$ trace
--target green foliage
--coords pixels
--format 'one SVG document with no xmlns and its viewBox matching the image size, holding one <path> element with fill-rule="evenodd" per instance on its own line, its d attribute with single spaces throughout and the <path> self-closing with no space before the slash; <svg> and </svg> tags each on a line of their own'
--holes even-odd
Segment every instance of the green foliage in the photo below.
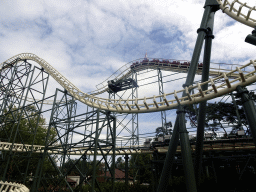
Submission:
<svg viewBox="0 0 256 192">
<path fill-rule="evenodd" d="M 34 106 L 29 106 L 22 109 L 18 109 L 14 107 L 6 110 L 0 118 L 1 121 L 0 126 L 0 141 L 4 142 L 25 144 L 34 145 L 45 145 L 45 142 L 48 129 L 45 118 L 38 112 Z M 42 156 L 40 154 L 32 153 L 28 148 L 28 152 L 3 152 L 3 159 L 0 166 L 0 177 L 3 176 L 5 168 L 8 166 L 8 169 L 6 177 L 7 180 L 14 180 L 18 181 L 24 179 L 24 176 L 32 173 L 34 174 L 37 167 L 39 161 Z M 53 171 L 54 169 L 48 159 L 44 162 L 43 171 Z M 52 141 L 56 138 L 57 134 L 53 127 L 49 132 L 49 140 Z M 8 159 L 10 160 L 8 165 Z"/>
<path fill-rule="evenodd" d="M 129 162 L 129 172 L 132 177 L 139 181 L 139 183 L 151 183 L 152 179 L 152 174 L 150 161 L 151 159 L 151 154 L 137 154 L 135 155 L 131 155 Z"/>
<path fill-rule="evenodd" d="M 181 191 L 186 191 L 185 177 L 183 176 L 173 176 L 169 181 L 167 189 L 167 191 L 174 191 L 172 192 Z"/>
<path fill-rule="evenodd" d="M 43 145 L 45 145 L 45 140 L 47 133 L 48 127 L 46 127 L 45 120 L 42 116 L 38 111 L 36 111 L 34 106 L 29 106 L 22 110 L 23 109 L 18 109 L 14 107 L 10 109 L 5 111 L 3 115 L 0 117 L 1 121 L 0 128 L 0 140 L 6 142 L 10 142 L 26 144 Z M 52 141 L 57 135 L 56 131 L 52 128 L 53 129 L 50 129 L 49 141 Z"/>
<path fill-rule="evenodd" d="M 114 184 L 114 192 L 145 192 L 152 191 L 151 188 L 151 186 L 145 186 L 138 184 L 130 185 L 126 186 L 125 183 L 118 183 L 118 182 Z M 106 182 L 104 183 L 100 183 L 100 187 L 102 192 L 112 192 L 112 183 L 110 182 Z M 82 187 L 82 191 L 85 192 L 91 191 L 91 187 L 88 185 L 86 185 Z M 79 185 L 78 187 L 76 187 L 74 191 L 77 192 L 78 192 L 80 188 L 79 189 Z M 97 192 L 99 192 L 100 191 L 97 187 L 95 190 Z"/>
<path fill-rule="evenodd" d="M 236 110 L 235 106 L 231 103 L 217 102 L 219 103 L 208 103 L 206 109 L 206 127 L 210 127 L 215 128 L 213 127 L 217 124 L 219 125 L 222 123 L 227 123 L 230 125 L 237 124 L 238 122 L 237 123 L 238 116 L 237 118 Z M 194 109 L 191 104 L 190 106 L 187 107 L 187 111 L 191 121 L 198 123 L 197 122 L 198 109 Z M 247 125 L 248 125 L 244 111 L 242 107 L 240 106 L 238 106 L 238 111 L 241 121 L 242 124 Z"/>
<path fill-rule="evenodd" d="M 121 169 L 119 170 L 124 170 L 125 168 L 125 161 L 121 158 L 123 157 L 118 157 L 116 163 L 115 164 L 116 168 Z"/>
<path fill-rule="evenodd" d="M 93 167 L 93 161 L 90 161 L 90 162 L 80 159 L 70 159 L 63 165 L 62 170 L 63 168 L 65 173 L 66 171 L 68 175 L 73 175 L 75 176 L 80 175 L 80 171 L 85 172 L 87 176 L 92 175 Z M 97 159 L 96 162 L 96 173 L 97 175 L 102 174 L 104 170 L 102 170 L 103 164 L 101 164 Z"/>
</svg>

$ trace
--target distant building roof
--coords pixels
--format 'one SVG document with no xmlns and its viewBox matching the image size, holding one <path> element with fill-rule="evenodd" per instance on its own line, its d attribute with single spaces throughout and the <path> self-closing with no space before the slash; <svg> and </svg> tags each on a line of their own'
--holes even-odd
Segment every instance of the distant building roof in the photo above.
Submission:
<svg viewBox="0 0 256 192">
<path fill-rule="evenodd" d="M 77 183 L 77 182 L 67 177 L 67 179 L 66 179 L 68 183 Z"/>
<path fill-rule="evenodd" d="M 120 170 L 116 168 L 115 171 L 115 179 L 120 180 L 125 179 L 125 172 Z M 105 177 L 105 176 L 110 178 L 111 176 L 110 171 L 106 172 L 106 174 L 104 173 L 98 176 L 101 177 Z M 134 179 L 132 177 L 128 176 L 129 179 Z"/>
</svg>

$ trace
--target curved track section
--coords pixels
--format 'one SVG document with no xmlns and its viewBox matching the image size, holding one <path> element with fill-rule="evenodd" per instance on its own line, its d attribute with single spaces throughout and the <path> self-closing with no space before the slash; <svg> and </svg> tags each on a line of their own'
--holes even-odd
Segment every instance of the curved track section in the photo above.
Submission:
<svg viewBox="0 0 256 192">
<path fill-rule="evenodd" d="M 104 110 L 120 113 L 143 113 L 167 110 L 172 109 L 180 105 L 188 105 L 200 102 L 218 97 L 234 91 L 238 85 L 245 86 L 250 85 L 256 81 L 255 69 L 256 71 L 256 62 L 252 60 L 247 64 L 241 67 L 237 67 L 236 69 L 231 71 L 227 73 L 222 73 L 221 75 L 206 82 L 190 86 L 183 89 L 166 94 L 156 96 L 140 98 L 136 99 L 107 99 L 98 97 L 85 93 L 80 90 L 43 59 L 40 58 L 34 54 L 28 53 L 24 53 L 15 56 L 9 59 L 0 65 L 0 69 L 4 69 L 5 66 L 14 63 L 19 60 L 30 60 L 34 61 L 40 65 L 47 72 L 65 89 L 75 98 L 85 104 L 99 109 Z M 205 84 L 209 84 L 209 90 L 204 91 L 200 88 Z M 184 91 L 187 95 L 184 97 L 181 96 Z M 194 90 L 195 94 L 190 94 L 191 90 Z M 249 73 L 247 69 L 250 69 Z M 224 82 L 220 84 L 219 82 Z"/>
<path fill-rule="evenodd" d="M 242 2 L 238 0 L 228 1 L 230 0 L 218 0 L 216 1 L 220 4 L 220 8 L 221 10 L 232 18 L 246 25 L 254 28 L 255 26 L 256 28 L 256 19 L 252 18 L 252 13 L 254 14 L 256 13 L 256 9 L 255 6 L 253 7 L 247 5 L 247 3 Z"/>
<path fill-rule="evenodd" d="M 10 191 L 17 192 L 28 192 L 30 191 L 25 185 L 16 183 L 8 182 L 6 182 L 0 181 L 0 191 L 5 192 L 6 190 L 6 192 L 8 191 L 12 192 Z"/>
<path fill-rule="evenodd" d="M 165 59 L 155 59 L 146 58 L 142 59 L 138 59 L 134 61 L 128 63 L 124 65 L 120 68 L 108 78 L 100 84 L 96 85 L 97 89 L 97 90 L 88 93 L 91 95 L 98 95 L 105 92 L 109 91 L 108 85 L 108 81 L 111 80 L 120 81 L 120 80 L 128 78 L 131 74 L 135 72 L 139 72 L 145 70 L 156 70 L 160 69 L 164 71 L 187 73 L 190 65 L 190 61 L 185 60 Z M 227 73 L 231 71 L 233 66 L 233 63 L 230 70 L 230 66 L 226 66 L 229 68 L 221 68 L 214 63 L 216 67 L 211 67 L 210 70 L 209 75 L 215 77 L 220 75 L 223 73 Z M 196 74 L 201 75 L 202 73 L 202 69 L 203 63 L 199 63 L 198 66 Z M 233 75 L 228 77 L 237 77 L 237 74 L 231 74 Z M 236 67 L 240 67 L 242 65 L 236 65 Z"/>
</svg>

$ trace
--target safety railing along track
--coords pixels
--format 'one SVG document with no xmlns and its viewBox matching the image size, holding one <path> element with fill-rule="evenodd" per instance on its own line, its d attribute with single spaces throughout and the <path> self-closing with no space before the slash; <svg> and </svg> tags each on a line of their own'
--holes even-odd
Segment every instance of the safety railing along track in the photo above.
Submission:
<svg viewBox="0 0 256 192">
<path fill-rule="evenodd" d="M 229 93 L 235 90 L 238 85 L 242 86 L 246 86 L 251 84 L 256 81 L 255 71 L 256 67 L 256 63 L 252 60 L 247 64 L 237 68 L 227 73 L 222 73 L 219 77 L 211 78 L 209 81 L 190 86 L 180 90 L 160 95 L 148 97 L 132 99 L 113 99 L 97 97 L 83 92 L 74 85 L 62 75 L 48 63 L 34 54 L 28 53 L 24 53 L 15 56 L 9 59 L 0 65 L 0 70 L 4 64 L 9 63 L 13 63 L 14 60 L 21 59 L 32 60 L 38 63 L 47 72 L 65 89 L 75 98 L 85 104 L 99 109 L 104 110 L 120 113 L 143 113 L 167 110 L 172 109 L 180 105 L 188 105 L 200 102 L 218 97 Z M 204 91 L 200 88 L 205 84 L 209 84 L 209 90 Z M 252 66 L 252 71 L 245 73 L 243 69 Z M 180 93 L 184 92 L 184 91 L 188 94 L 184 97 L 179 97 Z M 190 94 L 190 90 L 194 90 L 195 94 Z M 219 81 L 223 81 L 224 83 L 216 85 Z M 236 78 L 229 78 L 230 76 L 234 76 L 236 73 Z"/>
</svg>

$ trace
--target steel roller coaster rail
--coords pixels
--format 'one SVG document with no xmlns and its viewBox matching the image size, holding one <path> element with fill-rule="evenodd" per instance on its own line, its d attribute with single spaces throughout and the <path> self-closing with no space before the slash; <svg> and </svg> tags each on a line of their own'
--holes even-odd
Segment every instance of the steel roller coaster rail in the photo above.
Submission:
<svg viewBox="0 0 256 192">
<path fill-rule="evenodd" d="M 108 79 L 100 84 L 102 86 L 89 94 L 84 93 L 69 81 L 48 63 L 34 54 L 30 53 L 22 53 L 11 58 L 0 64 L 0 70 L 4 70 L 20 61 L 29 60 L 35 61 L 37 63 L 47 72 L 64 88 L 73 96 L 80 101 L 88 105 L 101 109 L 122 113 L 137 113 L 158 111 L 172 109 L 180 104 L 183 105 L 196 103 L 224 95 L 233 91 L 239 85 L 246 86 L 256 81 L 256 62 L 252 60 L 247 65 L 236 67 L 236 70 L 220 69 L 213 68 L 210 72 L 211 75 L 216 77 L 204 83 L 200 83 L 172 93 L 140 99 L 130 100 L 123 100 L 105 99 L 94 96 L 107 91 L 108 91 L 107 82 L 110 78 L 118 80 L 126 78 L 132 73 L 131 70 L 141 71 L 148 69 L 155 69 L 160 68 L 163 70 L 181 72 L 188 69 L 189 65 L 185 67 L 175 66 L 167 66 L 166 61 L 168 60 L 158 59 L 148 59 L 148 61 L 137 61 L 127 64 L 122 67 Z M 9 151 L 22 152 L 33 151 L 33 153 L 43 153 L 44 149 L 44 146 L 16 144 L 5 142 L 0 142 L 0 149 L 3 151 Z M 120 148 L 116 147 L 115 153 L 119 155 L 139 153 L 152 153 L 152 150 L 143 150 L 143 146 L 130 146 L 130 148 Z M 76 148 L 76 149 L 69 151 L 69 155 L 81 155 L 86 151 L 86 155 L 93 155 L 95 150 L 89 150 L 85 148 Z M 63 151 L 62 147 L 54 146 L 54 150 L 48 149 L 48 154 L 61 154 Z M 210 90 L 202 91 L 201 86 L 206 83 L 210 84 Z M 179 98 L 176 94 L 184 92 L 185 91 L 188 96 Z M 197 90 L 197 93 L 192 95 L 189 93 L 191 89 Z M 162 97 L 164 102 L 157 102 L 156 99 Z M 167 100 L 168 97 L 172 95 L 175 99 L 171 100 Z M 103 107 L 103 101 L 106 102 L 107 107 Z M 219 85 L 215 85 L 215 82 L 223 82 Z M 248 71 L 248 67 L 250 67 L 255 70 Z M 138 101 L 143 101 L 143 104 L 138 104 Z M 153 99 L 153 103 L 148 103 L 148 102 Z M 131 67 L 137 63 L 137 67 Z M 198 70 L 199 75 L 202 70 Z M 97 155 L 102 154 L 97 151 Z M 110 104 L 109 100 L 113 101 Z"/>
<path fill-rule="evenodd" d="M 24 185 L 10 182 L 6 182 L 0 181 L 1 187 L 0 186 L 0 191 L 5 192 L 9 191 L 12 192 L 29 192 L 29 189 Z"/>
<path fill-rule="evenodd" d="M 190 86 L 180 90 L 165 94 L 161 95 L 141 98 L 131 99 L 112 99 L 97 97 L 91 94 L 85 93 L 80 90 L 61 74 L 48 63 L 44 60 L 34 54 L 30 53 L 23 53 L 18 55 L 17 55 L 0 64 L 0 69 L 4 69 L 8 64 L 16 63 L 16 61 L 26 60 L 30 60 L 34 61 L 42 67 L 47 72 L 65 89 L 75 98 L 85 104 L 89 106 L 97 108 L 103 110 L 120 113 L 143 113 L 161 111 L 172 109 L 180 105 L 188 105 L 212 99 L 229 93 L 235 90 L 238 85 L 242 86 L 246 86 L 251 84 L 256 81 L 255 69 L 256 71 L 256 60 L 252 60 L 247 64 L 240 67 L 236 67 L 236 69 L 226 73 L 224 72 L 220 75 L 205 82 Z M 203 91 L 201 87 L 205 84 L 209 84 L 210 89 Z M 187 93 L 185 97 L 177 96 L 184 92 Z M 194 90 L 195 94 L 190 94 L 191 90 Z M 225 83 L 218 84 L 220 81 Z M 248 71 L 247 67 L 248 68 L 252 71 Z"/>
<path fill-rule="evenodd" d="M 89 93 L 84 93 L 62 75 L 47 62 L 34 54 L 30 53 L 22 53 L 11 58 L 0 64 L 0 72 L 16 64 L 21 61 L 30 60 L 36 62 L 72 96 L 76 99 L 87 105 L 101 110 L 119 113 L 144 113 L 168 110 L 173 109 L 181 105 L 188 105 L 198 103 L 219 97 L 232 92 L 239 86 L 246 86 L 256 82 L 256 60 L 251 60 L 249 63 L 242 66 L 238 66 L 233 70 L 210 70 L 210 74 L 213 78 L 206 82 L 194 84 L 177 91 L 175 91 L 161 95 L 132 99 L 117 99 L 103 98 L 95 96 L 108 91 L 107 81 L 104 82 L 98 85 L 97 90 Z M 256 24 L 256 19 L 251 18 L 255 14 L 256 8 L 248 5 L 237 0 L 230 1 L 226 0 L 216 0 L 220 6 L 219 6 L 222 11 L 233 19 L 246 25 L 255 28 Z M 34 153 L 43 153 L 45 150 L 45 146 L 20 144 L 16 143 L 0 142 L 0 149 L 3 151 L 7 151 L 26 152 L 31 151 Z M 109 154 L 120 155 L 138 153 L 151 153 L 154 151 L 148 150 L 142 150 L 139 146 L 129 147 L 125 148 L 125 147 L 120 148 L 116 146 L 114 150 L 107 153 Z M 144 65 L 139 66 L 136 70 L 138 71 L 146 69 L 156 69 L 160 68 L 164 70 L 175 71 L 179 72 L 187 69 L 177 68 L 170 68 L 160 63 L 160 65 L 151 61 L 151 65 L 149 62 Z M 20 184 L 0 181 L 1 186 L 0 191 L 30 191 L 25 186 Z M 111 80 L 119 80 L 127 78 L 133 70 L 130 64 L 126 64 L 118 73 L 108 79 Z M 85 152 L 88 154 L 96 155 L 95 152 L 100 155 L 103 153 L 104 149 L 100 153 L 96 150 L 88 150 L 85 146 L 68 151 L 69 155 L 81 155 Z M 48 148 L 47 153 L 52 154 L 59 154 L 63 153 L 63 149 L 55 145 L 53 149 Z M 229 146 L 229 148 L 235 149 L 245 146 Z M 203 90 L 202 86 L 206 84 L 209 85 L 207 90 Z M 248 145 L 247 149 L 254 149 L 255 145 Z M 161 149 L 160 147 L 159 152 L 166 152 L 166 149 Z M 196 73 L 200 73 L 199 69 Z M 193 95 L 191 93 L 193 89 Z"/>
<path fill-rule="evenodd" d="M 220 4 L 220 8 L 221 10 L 232 18 L 246 25 L 254 28 L 256 25 L 256 19 L 252 18 L 252 16 L 251 16 L 254 11 L 254 14 L 256 10 L 255 6 L 251 7 L 252 6 L 247 5 L 247 3 L 242 2 L 238 0 L 229 1 L 227 0 L 218 0 L 216 1 Z"/>
</svg>

